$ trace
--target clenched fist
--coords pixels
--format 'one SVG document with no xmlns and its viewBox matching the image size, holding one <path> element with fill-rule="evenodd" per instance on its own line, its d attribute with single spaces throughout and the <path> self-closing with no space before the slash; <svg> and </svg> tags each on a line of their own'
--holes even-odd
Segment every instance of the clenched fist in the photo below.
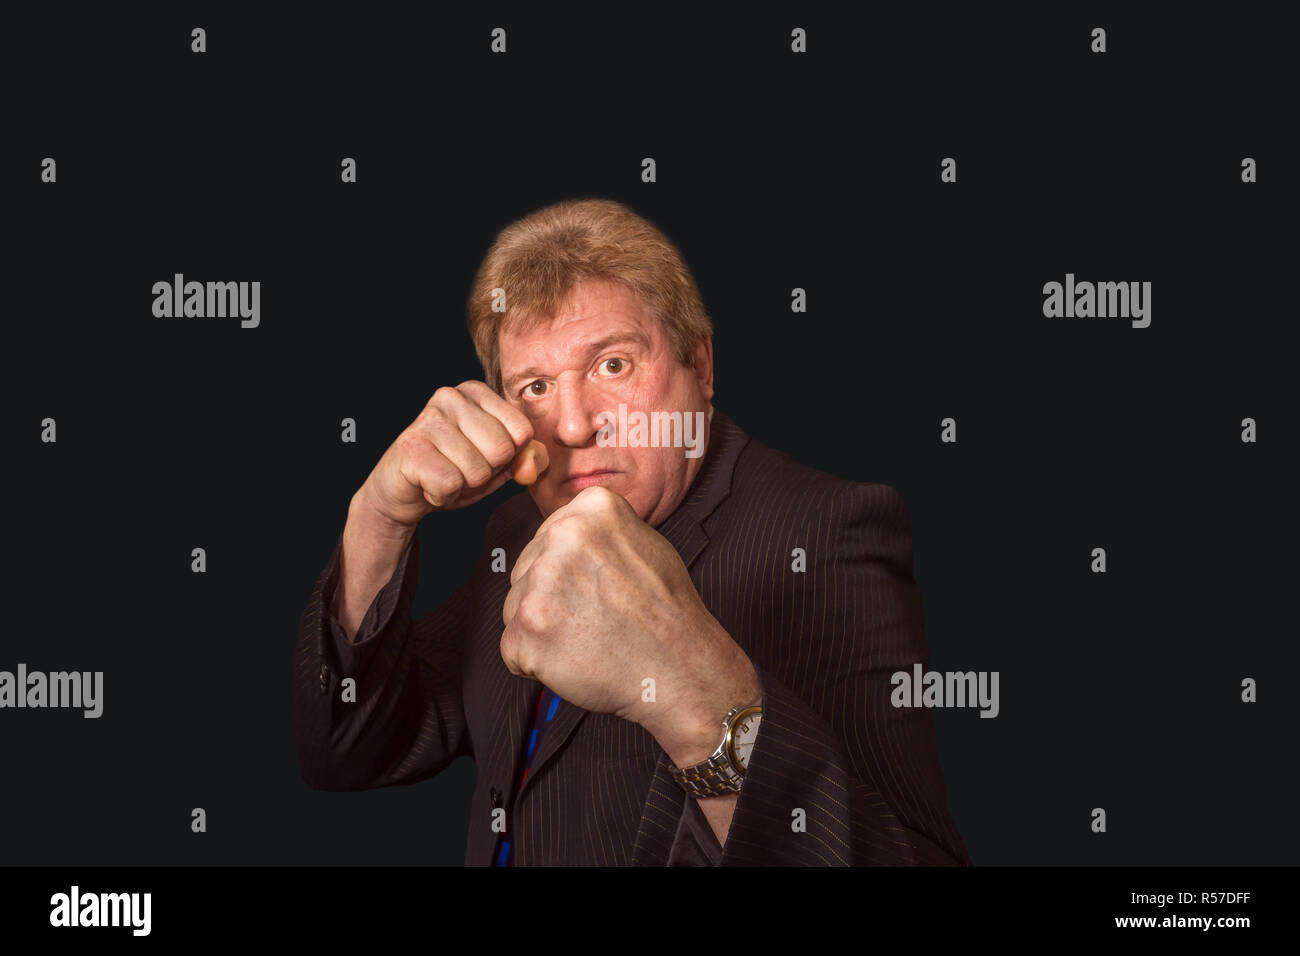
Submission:
<svg viewBox="0 0 1300 956">
<path fill-rule="evenodd" d="M 502 659 L 512 673 L 537 679 L 567 701 L 590 711 L 613 714 L 646 727 L 680 767 L 706 758 L 721 738 L 721 720 L 732 707 L 755 700 L 762 690 L 751 661 L 705 607 L 673 545 L 640 518 L 624 498 L 599 485 L 585 489 L 544 521 L 515 564 L 503 610 Z M 643 700 L 644 679 L 654 679 L 655 700 Z"/>
<path fill-rule="evenodd" d="M 549 465 L 545 445 L 533 438 L 533 426 L 526 416 L 481 381 L 467 381 L 456 387 L 440 387 L 413 423 L 399 435 L 370 474 L 360 493 L 376 512 L 398 526 L 412 527 L 430 512 L 465 507 L 494 492 L 511 477 L 521 484 L 532 484 Z"/>
</svg>

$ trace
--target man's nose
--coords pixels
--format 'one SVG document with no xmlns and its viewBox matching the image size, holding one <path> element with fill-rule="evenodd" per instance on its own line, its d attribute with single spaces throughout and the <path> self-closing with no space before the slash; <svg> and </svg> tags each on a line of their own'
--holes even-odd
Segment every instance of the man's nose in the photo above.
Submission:
<svg viewBox="0 0 1300 956">
<path fill-rule="evenodd" d="M 566 380 L 566 376 L 560 376 L 556 384 L 556 438 L 562 444 L 572 447 L 584 447 L 589 444 L 599 427 L 596 419 L 607 403 L 599 390 L 591 387 L 582 381 Z"/>
</svg>

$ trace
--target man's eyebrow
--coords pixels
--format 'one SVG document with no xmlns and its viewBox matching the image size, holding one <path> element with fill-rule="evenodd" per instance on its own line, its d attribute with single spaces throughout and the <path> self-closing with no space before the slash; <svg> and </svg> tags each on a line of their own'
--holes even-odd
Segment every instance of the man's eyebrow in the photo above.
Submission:
<svg viewBox="0 0 1300 956">
<path fill-rule="evenodd" d="M 592 356 L 614 345 L 623 344 L 635 344 L 646 350 L 651 348 L 650 339 L 642 331 L 637 331 L 613 333 L 584 346 L 580 346 L 585 356 Z M 535 377 L 543 377 L 547 375 L 547 371 L 535 366 L 531 366 L 512 375 L 504 380 L 503 390 L 509 392 L 524 379 Z"/>
</svg>

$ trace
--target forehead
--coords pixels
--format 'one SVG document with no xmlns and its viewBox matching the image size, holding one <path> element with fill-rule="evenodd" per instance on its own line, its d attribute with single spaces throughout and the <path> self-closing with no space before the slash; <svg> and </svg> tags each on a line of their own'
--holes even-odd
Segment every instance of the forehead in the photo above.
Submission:
<svg viewBox="0 0 1300 956">
<path fill-rule="evenodd" d="M 502 379 L 507 379 L 518 370 L 528 366 L 579 359 L 593 346 L 613 335 L 639 333 L 650 342 L 654 351 L 658 351 L 664 337 L 662 328 L 647 305 L 636 295 L 618 282 L 588 278 L 574 286 L 551 322 L 529 328 L 498 332 Z"/>
</svg>

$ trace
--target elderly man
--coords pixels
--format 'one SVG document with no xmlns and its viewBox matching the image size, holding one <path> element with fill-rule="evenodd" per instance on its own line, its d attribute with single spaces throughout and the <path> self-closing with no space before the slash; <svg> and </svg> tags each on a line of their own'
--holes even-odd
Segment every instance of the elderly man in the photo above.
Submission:
<svg viewBox="0 0 1300 956">
<path fill-rule="evenodd" d="M 928 711 L 890 706 L 890 674 L 926 660 L 921 601 L 912 576 L 909 514 L 892 487 L 843 480 L 808 468 L 754 440 L 713 405 L 712 326 L 681 254 L 655 226 L 614 201 L 583 200 L 547 206 L 502 231 L 481 266 L 469 300 L 470 328 L 487 380 L 440 388 L 353 495 L 343 532 L 304 613 L 296 656 L 296 736 L 304 780 L 315 789 L 352 790 L 422 781 L 464 754 L 479 764 L 466 851 L 467 865 L 970 864 L 948 810 Z M 417 524 L 428 515 L 473 504 L 512 479 L 528 488 L 495 509 L 477 567 L 453 598 L 418 622 L 409 617 L 418 567 Z"/>
</svg>

